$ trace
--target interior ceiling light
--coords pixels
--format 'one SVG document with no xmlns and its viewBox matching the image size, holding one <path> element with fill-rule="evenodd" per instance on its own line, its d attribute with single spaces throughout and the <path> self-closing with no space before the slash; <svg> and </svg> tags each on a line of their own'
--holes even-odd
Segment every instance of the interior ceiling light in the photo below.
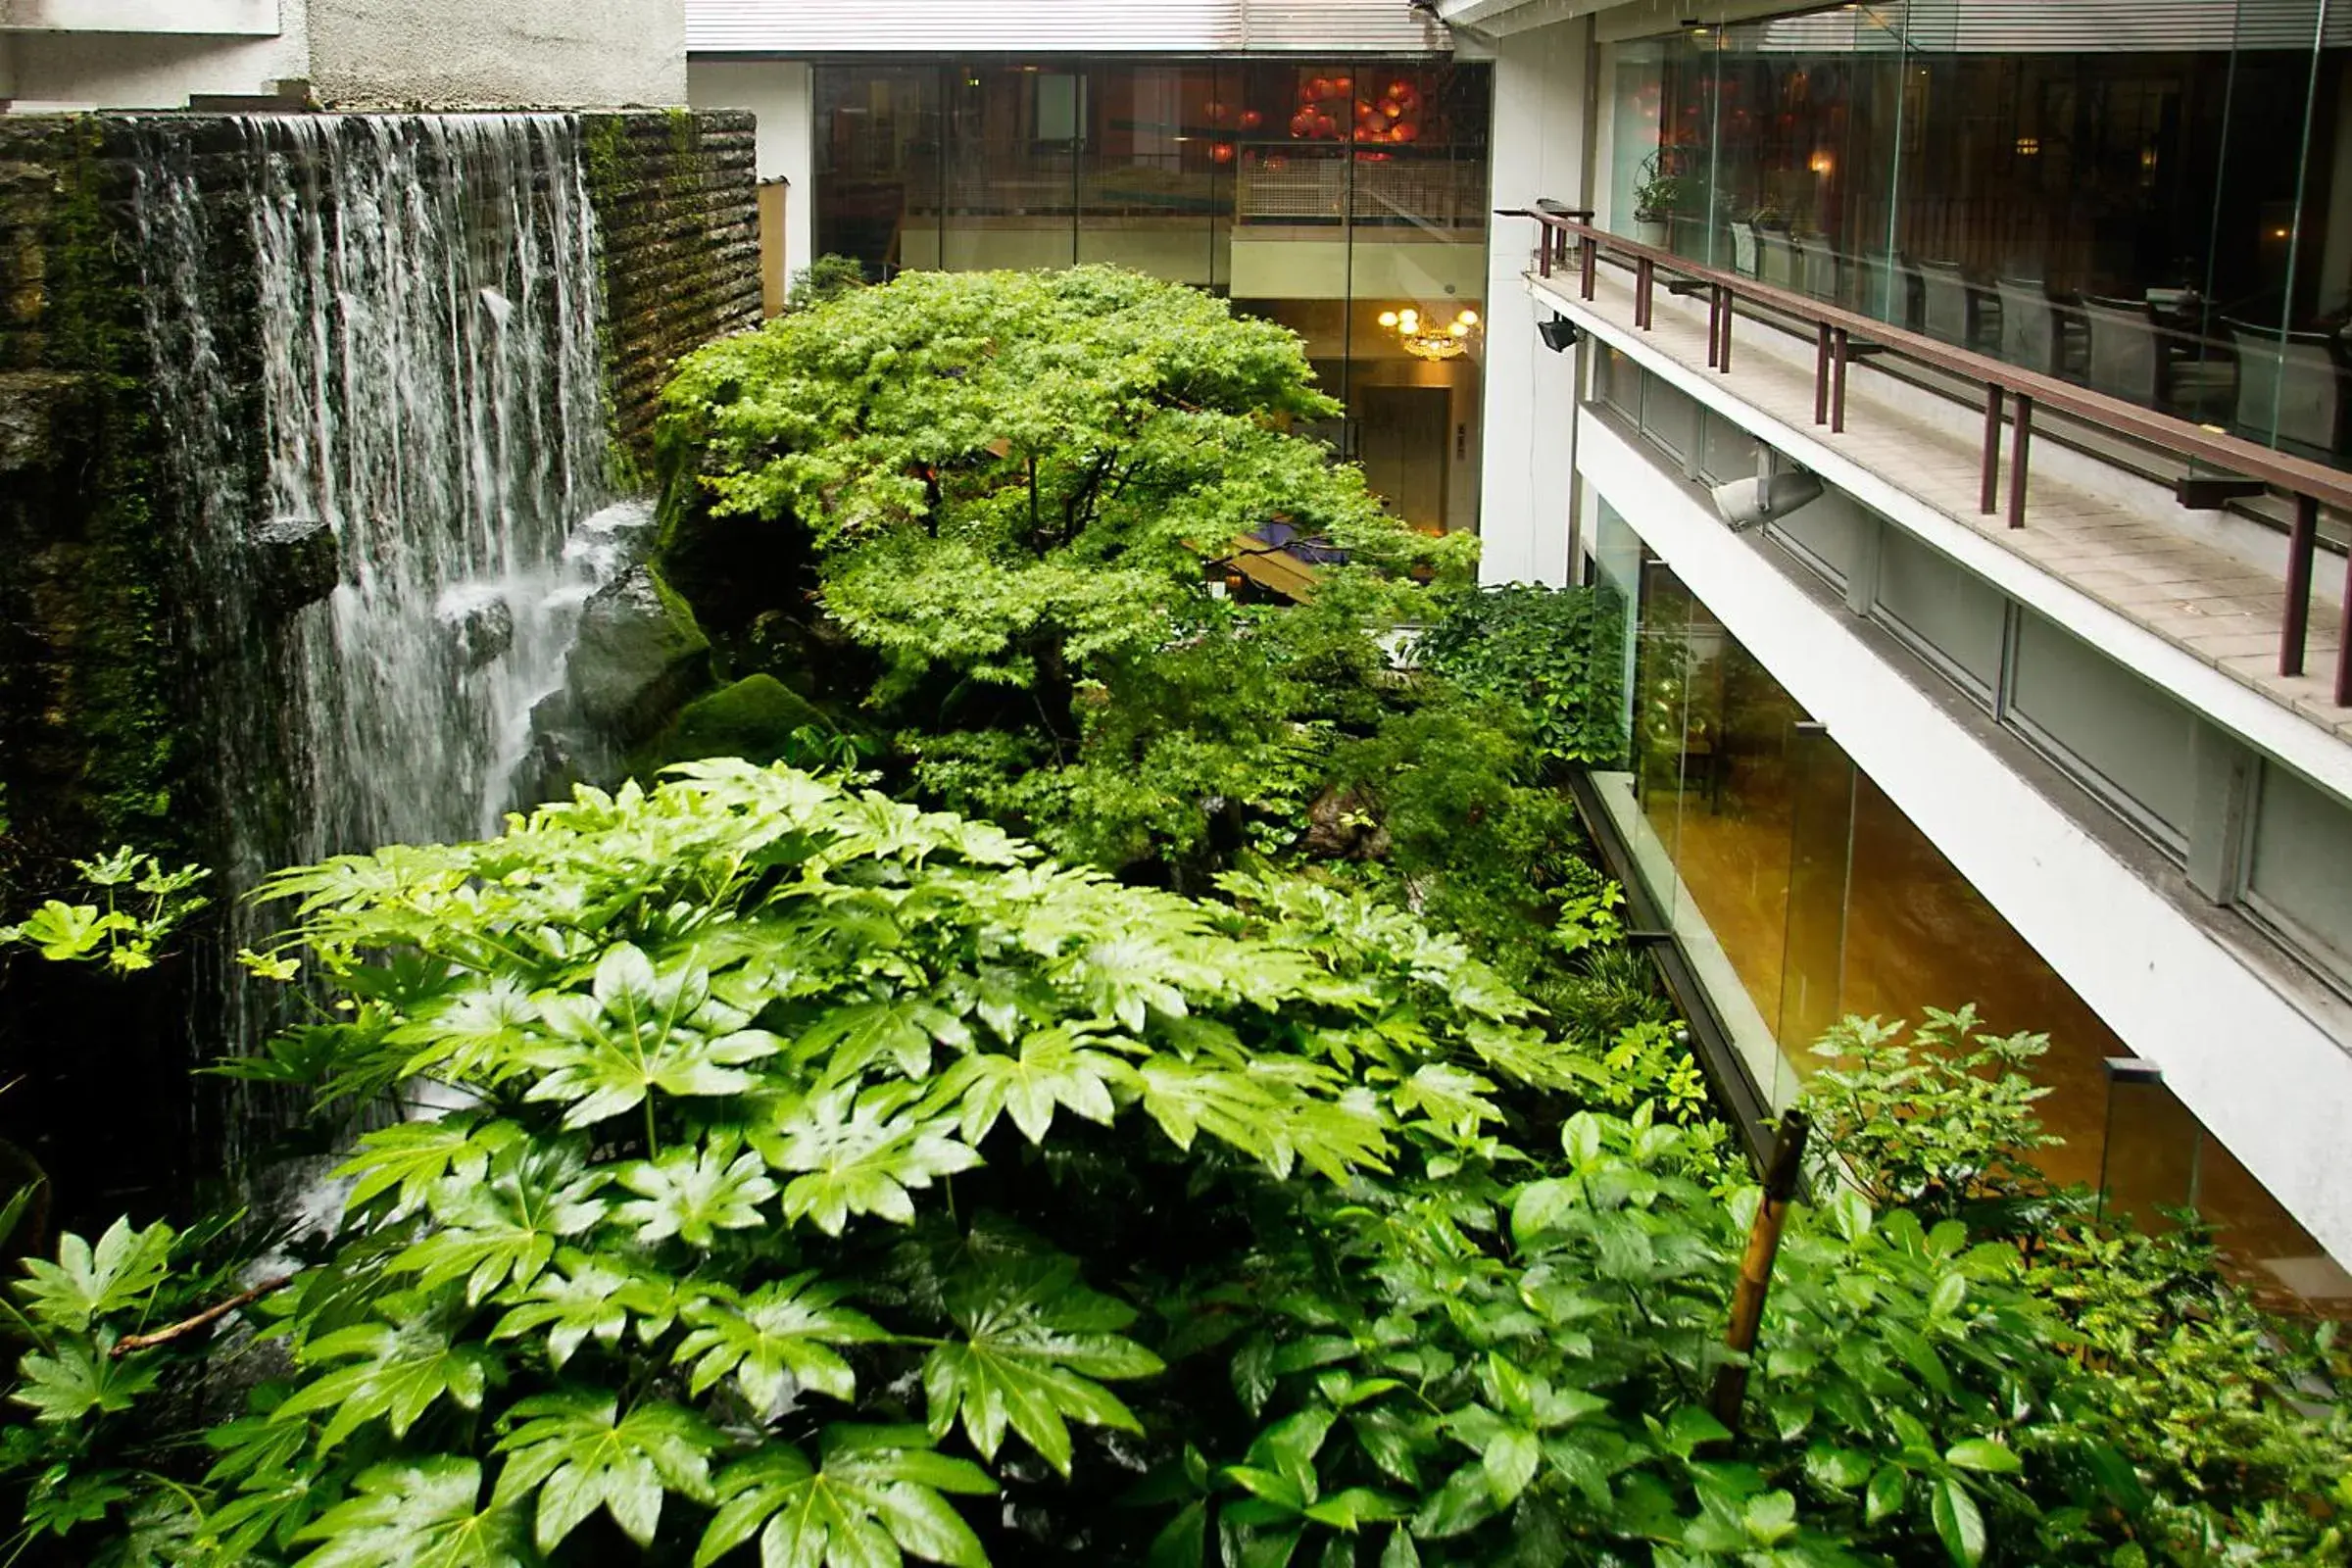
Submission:
<svg viewBox="0 0 2352 1568">
<path fill-rule="evenodd" d="M 1383 311 L 1377 318 L 1380 326 L 1396 334 L 1400 344 L 1409 355 L 1428 361 L 1443 361 L 1458 358 L 1467 353 L 1480 320 L 1477 311 L 1466 309 L 1458 312 L 1450 322 L 1441 325 L 1422 316 L 1416 308 L 1408 306 L 1397 310 Z"/>
</svg>

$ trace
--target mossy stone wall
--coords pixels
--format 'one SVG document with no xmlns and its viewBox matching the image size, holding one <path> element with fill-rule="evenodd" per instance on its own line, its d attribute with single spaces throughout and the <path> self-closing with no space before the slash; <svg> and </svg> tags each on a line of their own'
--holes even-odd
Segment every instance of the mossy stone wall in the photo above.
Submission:
<svg viewBox="0 0 2352 1568">
<path fill-rule="evenodd" d="M 619 476 L 633 488 L 651 471 L 651 435 L 660 392 L 678 357 L 717 337 L 758 325 L 762 318 L 753 116 L 749 112 L 666 112 L 583 115 L 589 188 L 604 247 L 608 388 Z"/>
</svg>

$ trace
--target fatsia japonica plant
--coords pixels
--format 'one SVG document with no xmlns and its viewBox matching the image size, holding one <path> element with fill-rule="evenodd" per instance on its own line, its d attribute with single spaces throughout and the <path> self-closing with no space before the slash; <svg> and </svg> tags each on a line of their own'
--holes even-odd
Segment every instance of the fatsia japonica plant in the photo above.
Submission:
<svg viewBox="0 0 2352 1568">
<path fill-rule="evenodd" d="M 582 793 L 474 846 L 392 848 L 278 876 L 299 920 L 268 963 L 308 967 L 327 1006 L 260 1068 L 351 1108 L 398 1094 L 445 1108 L 359 1136 L 334 1229 L 268 1277 L 229 1276 L 213 1238 L 119 1226 L 93 1245 L 72 1238 L 14 1291 L 27 1351 L 6 1456 L 26 1492 L 26 1531 L 62 1562 L 432 1568 L 611 1563 L 831 1568 L 1034 1563 L 1811 1565 L 1879 1561 L 2102 1562 L 2132 1498 L 2104 1449 L 2068 1421 L 2066 1372 L 2010 1251 L 1846 1198 L 1793 1225 L 1748 1421 L 1734 1434 L 1703 1411 L 1752 1190 L 1724 1205 L 1692 1177 L 1718 1168 L 1677 1126 L 1581 1108 L 1602 1068 L 1547 1036 L 1495 974 L 1406 913 L 1295 878 L 1233 876 L 1210 904 L 1058 866 L 998 829 L 780 767 L 706 761 L 646 792 Z"/>
</svg>

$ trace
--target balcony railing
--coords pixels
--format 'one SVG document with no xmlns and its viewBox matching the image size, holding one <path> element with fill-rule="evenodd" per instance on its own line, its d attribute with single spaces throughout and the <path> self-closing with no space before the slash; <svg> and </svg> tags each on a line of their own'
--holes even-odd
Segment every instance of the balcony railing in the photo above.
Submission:
<svg viewBox="0 0 2352 1568">
<path fill-rule="evenodd" d="M 1531 218 L 1541 225 L 1535 259 L 1539 276 L 1575 272 L 1582 299 L 1592 300 L 1601 260 L 1630 268 L 1634 275 L 1634 326 L 1650 328 L 1659 275 L 1676 294 L 1704 294 L 1708 303 L 1707 367 L 1721 374 L 1731 370 L 1735 312 L 1742 302 L 1812 326 L 1816 341 L 1813 421 L 1836 434 L 1844 431 L 1847 368 L 1858 352 L 1889 354 L 1983 387 L 1984 413 L 1979 506 L 1984 515 L 2001 510 L 2001 436 L 2006 413 L 2009 444 L 2006 522 L 2012 529 L 2025 527 L 2034 414 L 2037 407 L 2064 413 L 2087 425 L 2173 452 L 2243 480 L 2247 489 L 2276 490 L 2292 501 L 2278 665 L 2281 677 L 2304 674 L 2320 507 L 2352 513 L 2352 474 L 1937 340 L 1752 277 L 1717 270 L 1592 225 L 1590 214 L 1545 203 L 1535 209 L 1504 209 L 1498 216 Z M 2352 707 L 2352 559 L 2348 559 L 2343 627 L 2338 640 L 2332 698 L 2337 707 Z"/>
</svg>

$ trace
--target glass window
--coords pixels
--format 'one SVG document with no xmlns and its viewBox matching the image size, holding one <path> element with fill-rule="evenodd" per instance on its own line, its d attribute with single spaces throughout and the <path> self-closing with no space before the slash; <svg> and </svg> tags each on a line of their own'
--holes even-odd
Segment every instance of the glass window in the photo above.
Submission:
<svg viewBox="0 0 2352 1568">
<path fill-rule="evenodd" d="M 1030 269 L 1102 262 L 1222 292 L 1241 310 L 1297 330 L 1324 387 L 1345 409 L 1318 436 L 1359 462 L 1392 511 L 1425 529 L 1474 529 L 1478 507 L 1491 76 L 1485 64 L 1368 58 L 1321 61 L 947 60 L 899 67 L 815 66 L 818 140 L 814 221 L 818 251 L 855 255 L 876 280 L 907 268 Z"/>
<path fill-rule="evenodd" d="M 2264 764 L 2246 877 L 2247 902 L 2340 974 L 2352 975 L 2352 809 L 2286 769 L 2268 763 Z"/>
<path fill-rule="evenodd" d="M 1728 25 L 1686 27 L 1612 47 L 1604 218 L 1618 231 L 2117 396 L 2341 466 L 2352 459 L 2352 13 L 2312 0 L 2231 8 L 2191 0 L 2150 0 L 2126 20 L 2091 7 L 1973 7 L 1961 0 L 1814 10 Z"/>
<path fill-rule="evenodd" d="M 1641 428 L 1646 436 L 1677 458 L 1688 460 L 1694 450 L 1698 429 L 1699 411 L 1694 400 L 1687 393 L 1655 374 L 1642 374 Z"/>
<path fill-rule="evenodd" d="M 2005 599 L 1983 581 L 1900 529 L 1882 526 L 1876 596 L 1877 613 L 1902 631 L 1936 662 L 1955 673 L 1981 696 L 1988 696 L 1999 678 Z"/>
<path fill-rule="evenodd" d="M 2110 801 L 2176 852 L 2183 842 L 2193 807 L 2195 719 L 2189 710 L 2155 687 L 2040 617 L 2021 611 L 2004 716 L 2067 764 L 2093 792 Z"/>
<path fill-rule="evenodd" d="M 1796 512 L 1772 520 L 1767 529 L 1772 536 L 1790 546 L 1802 561 L 1841 587 L 1847 581 L 1869 541 L 1869 534 L 1881 526 L 1877 516 L 1834 488 Z"/>
</svg>

